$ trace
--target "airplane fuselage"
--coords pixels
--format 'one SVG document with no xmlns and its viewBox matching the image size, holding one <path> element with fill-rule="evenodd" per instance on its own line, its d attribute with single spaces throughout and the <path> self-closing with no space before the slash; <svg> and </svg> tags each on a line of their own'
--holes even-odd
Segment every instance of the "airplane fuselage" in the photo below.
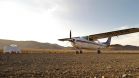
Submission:
<svg viewBox="0 0 139 78">
<path fill-rule="evenodd" d="M 106 48 L 106 47 L 110 46 L 111 41 L 111 37 L 116 36 L 127 34 L 138 32 L 139 32 L 139 28 L 128 28 L 130 29 L 126 29 L 114 31 L 102 33 L 89 35 L 80 37 L 72 37 L 71 29 L 70 31 L 69 38 L 58 39 L 61 41 L 68 41 L 72 43 L 72 46 L 79 50 L 80 53 L 82 53 L 82 50 L 80 50 L 84 48 L 87 49 L 97 49 L 98 55 L 100 53 L 100 49 L 102 48 Z M 99 43 L 98 39 L 102 39 L 103 38 L 108 38 L 106 42 L 100 42 Z M 98 42 L 96 42 L 97 40 Z"/>
<path fill-rule="evenodd" d="M 70 43 L 72 44 L 72 46 L 78 49 L 97 49 L 106 48 L 108 46 L 105 44 L 101 43 L 87 40 L 86 39 L 74 38 L 75 41 Z"/>
</svg>

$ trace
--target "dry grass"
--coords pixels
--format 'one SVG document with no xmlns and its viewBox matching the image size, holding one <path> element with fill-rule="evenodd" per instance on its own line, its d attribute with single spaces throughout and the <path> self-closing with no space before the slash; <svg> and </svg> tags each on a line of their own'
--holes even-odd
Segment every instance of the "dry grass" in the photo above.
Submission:
<svg viewBox="0 0 139 78">
<path fill-rule="evenodd" d="M 107 51 L 104 51 L 104 53 L 99 55 L 95 53 L 87 52 L 83 54 L 77 54 L 73 53 L 73 50 L 71 53 L 68 51 L 61 51 L 63 50 L 57 51 L 55 50 L 51 53 L 43 53 L 45 52 L 38 53 L 37 51 L 35 52 L 30 52 L 22 54 L 1 54 L 0 57 L 0 78 L 13 78 L 11 77 L 18 78 L 20 77 L 23 78 L 33 77 L 38 78 L 93 78 L 95 77 L 100 78 L 103 76 L 107 78 L 122 78 L 123 75 L 127 75 L 131 76 L 127 78 L 137 78 L 138 75 L 139 77 L 139 54 L 134 54 L 136 53 L 131 54 L 132 52 L 133 51 L 128 51 L 129 53 L 127 54 L 119 52 L 120 53 L 115 53 L 113 54 Z"/>
</svg>

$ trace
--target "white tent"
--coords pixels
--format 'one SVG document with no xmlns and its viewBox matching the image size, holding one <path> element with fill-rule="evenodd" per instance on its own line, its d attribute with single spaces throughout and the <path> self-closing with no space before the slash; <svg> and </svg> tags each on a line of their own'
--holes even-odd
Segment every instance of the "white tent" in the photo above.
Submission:
<svg viewBox="0 0 139 78">
<path fill-rule="evenodd" d="M 5 53 L 21 53 L 21 49 L 18 47 L 16 46 L 18 45 L 12 44 L 8 46 L 4 46 L 3 51 Z"/>
</svg>

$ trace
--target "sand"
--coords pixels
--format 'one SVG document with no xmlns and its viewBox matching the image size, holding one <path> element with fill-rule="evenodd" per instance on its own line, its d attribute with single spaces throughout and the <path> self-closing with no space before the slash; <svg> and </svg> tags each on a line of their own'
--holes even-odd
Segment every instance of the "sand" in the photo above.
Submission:
<svg viewBox="0 0 139 78">
<path fill-rule="evenodd" d="M 29 53 L 27 54 L 1 54 L 0 57 L 0 78 L 31 78 L 29 77 L 36 78 L 139 78 L 139 54 L 133 53 L 135 54 L 129 53 L 131 54 L 117 53 L 101 53 L 103 54 L 89 53 L 80 54 L 70 53 L 35 53 L 33 54 Z"/>
</svg>

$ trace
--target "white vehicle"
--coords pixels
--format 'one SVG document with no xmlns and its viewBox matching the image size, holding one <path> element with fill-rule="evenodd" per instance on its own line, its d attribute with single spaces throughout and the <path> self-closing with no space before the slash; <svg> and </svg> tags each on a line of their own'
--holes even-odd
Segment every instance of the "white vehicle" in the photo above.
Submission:
<svg viewBox="0 0 139 78">
<path fill-rule="evenodd" d="M 21 49 L 18 47 L 17 46 L 17 45 L 12 44 L 8 46 L 4 46 L 3 51 L 5 53 L 21 53 Z"/>
<path fill-rule="evenodd" d="M 111 37 L 116 36 L 127 34 L 138 32 L 139 32 L 139 28 L 129 28 L 131 29 L 126 29 L 114 31 L 102 33 L 90 35 L 81 37 L 72 37 L 71 30 L 70 33 L 70 38 L 68 38 L 58 39 L 61 41 L 67 41 L 71 42 L 72 45 L 76 50 L 77 55 L 79 53 L 83 53 L 82 50 L 83 49 L 88 49 L 92 48 L 97 49 L 97 52 L 98 54 L 101 53 L 100 49 L 109 47 L 111 42 Z M 98 39 L 102 39 L 103 38 L 108 38 L 106 42 L 100 42 L 99 43 Z M 98 42 L 96 42 L 97 40 Z"/>
</svg>

